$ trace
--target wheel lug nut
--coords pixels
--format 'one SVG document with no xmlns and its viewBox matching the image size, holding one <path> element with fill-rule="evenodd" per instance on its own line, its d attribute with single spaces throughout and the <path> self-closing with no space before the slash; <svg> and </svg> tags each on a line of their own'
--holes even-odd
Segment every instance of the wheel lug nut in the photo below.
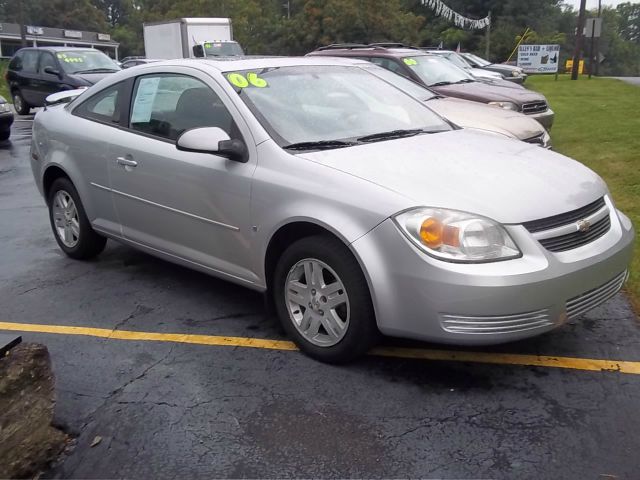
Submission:
<svg viewBox="0 0 640 480">
<path fill-rule="evenodd" d="M 320 300 L 322 303 L 326 303 L 327 299 L 325 296 L 322 296 L 320 299 Z"/>
<path fill-rule="evenodd" d="M 324 311 L 322 310 L 320 310 L 318 311 L 319 315 L 324 315 Z"/>
<path fill-rule="evenodd" d="M 316 290 L 314 289 L 312 289 L 311 292 L 312 295 L 315 295 L 316 294 Z"/>
</svg>

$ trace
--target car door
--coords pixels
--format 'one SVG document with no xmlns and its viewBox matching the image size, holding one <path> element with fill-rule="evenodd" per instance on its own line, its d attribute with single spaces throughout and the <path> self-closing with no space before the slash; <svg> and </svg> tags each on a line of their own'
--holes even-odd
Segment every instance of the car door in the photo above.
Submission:
<svg viewBox="0 0 640 480">
<path fill-rule="evenodd" d="M 45 68 L 49 67 L 52 69 L 61 73 L 61 68 L 52 53 L 44 51 L 39 54 L 38 73 L 38 77 L 34 81 L 34 85 L 37 97 L 37 105 L 44 105 L 46 97 L 61 90 L 61 83 L 60 76 L 55 74 L 45 72 Z"/>
<path fill-rule="evenodd" d="M 109 150 L 111 138 L 118 129 L 121 117 L 127 117 L 126 104 L 130 90 L 130 82 L 124 81 L 107 87 L 82 101 L 73 108 L 71 119 L 64 124 L 64 138 L 62 143 L 66 145 L 66 155 L 73 159 L 81 179 L 77 179 L 77 187 L 85 205 L 89 207 L 87 212 L 94 228 L 101 232 L 117 236 L 122 236 L 120 223 L 117 217 L 109 186 Z"/>
<path fill-rule="evenodd" d="M 24 51 L 21 56 L 21 68 L 18 74 L 18 86 L 24 100 L 31 106 L 40 106 L 37 88 L 38 74 L 37 69 L 39 53 L 36 49 L 30 49 Z"/>
<path fill-rule="evenodd" d="M 256 167 L 255 145 L 251 140 L 251 133 L 220 86 L 205 74 L 193 69 L 176 67 L 176 71 L 189 73 L 155 73 L 137 77 L 133 88 L 128 125 L 116 132 L 111 140 L 109 165 L 112 193 L 125 238 L 133 242 L 241 280 L 252 282 L 258 279 L 250 270 L 250 198 L 251 180 Z M 224 129 L 232 138 L 243 139 L 251 153 L 248 163 L 241 163 L 211 154 L 178 151 L 175 144 L 177 137 L 187 129 L 214 126 Z"/>
</svg>

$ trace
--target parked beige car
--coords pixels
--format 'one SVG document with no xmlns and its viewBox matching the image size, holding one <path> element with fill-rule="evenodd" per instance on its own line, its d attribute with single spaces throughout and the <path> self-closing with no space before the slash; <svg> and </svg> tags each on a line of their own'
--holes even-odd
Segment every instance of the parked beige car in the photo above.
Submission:
<svg viewBox="0 0 640 480">
<path fill-rule="evenodd" d="M 373 73 L 390 83 L 415 97 L 427 103 L 428 107 L 451 122 L 463 128 L 479 130 L 521 140 L 528 143 L 537 144 L 545 148 L 551 149 L 551 139 L 549 134 L 539 122 L 528 116 L 516 111 L 502 109 L 472 101 L 451 97 L 444 97 L 423 86 L 418 84 L 407 78 L 376 65 L 367 68 Z"/>
</svg>

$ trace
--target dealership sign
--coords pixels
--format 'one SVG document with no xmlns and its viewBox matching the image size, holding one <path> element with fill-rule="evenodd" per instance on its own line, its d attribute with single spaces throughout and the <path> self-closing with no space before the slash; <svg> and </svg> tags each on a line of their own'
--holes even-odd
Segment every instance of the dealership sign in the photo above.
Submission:
<svg viewBox="0 0 640 480">
<path fill-rule="evenodd" d="M 527 73 L 557 73 L 558 69 L 560 45 L 520 45 L 518 51 L 517 65 L 522 68 Z"/>
</svg>

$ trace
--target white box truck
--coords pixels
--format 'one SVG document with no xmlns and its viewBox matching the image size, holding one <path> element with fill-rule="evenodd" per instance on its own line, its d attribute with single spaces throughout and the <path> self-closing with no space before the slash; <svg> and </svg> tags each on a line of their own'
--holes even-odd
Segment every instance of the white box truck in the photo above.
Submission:
<svg viewBox="0 0 640 480">
<path fill-rule="evenodd" d="M 183 18 L 171 21 L 143 23 L 143 33 L 146 59 L 164 59 L 187 58 L 215 56 L 228 56 L 243 55 L 242 49 L 238 43 L 233 40 L 232 24 L 230 18 Z"/>
</svg>

